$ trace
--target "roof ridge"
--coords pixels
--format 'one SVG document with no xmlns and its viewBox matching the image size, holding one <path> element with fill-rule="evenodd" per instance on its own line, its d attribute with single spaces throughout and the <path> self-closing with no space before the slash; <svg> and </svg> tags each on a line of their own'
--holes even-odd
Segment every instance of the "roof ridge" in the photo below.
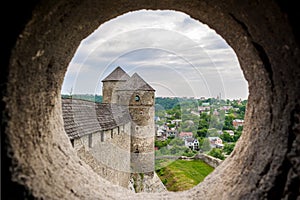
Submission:
<svg viewBox="0 0 300 200">
<path fill-rule="evenodd" d="M 109 81 L 125 81 L 129 79 L 131 77 L 119 66 L 115 68 L 107 77 L 102 80 L 102 82 Z"/>
<path fill-rule="evenodd" d="M 117 89 L 120 90 L 127 90 L 132 91 L 136 90 L 151 91 L 155 91 L 141 76 L 136 73 L 135 73 L 125 82 L 126 83 L 122 85 Z"/>
</svg>

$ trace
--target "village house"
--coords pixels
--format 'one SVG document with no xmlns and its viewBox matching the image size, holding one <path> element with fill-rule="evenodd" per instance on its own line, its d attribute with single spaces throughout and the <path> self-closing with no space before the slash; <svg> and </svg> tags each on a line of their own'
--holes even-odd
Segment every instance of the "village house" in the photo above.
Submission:
<svg viewBox="0 0 300 200">
<path fill-rule="evenodd" d="M 205 112 L 209 114 L 210 108 L 210 106 L 198 106 L 199 115 L 200 114 L 201 114 Z"/>
<path fill-rule="evenodd" d="M 225 105 L 221 107 L 220 110 L 224 110 L 226 114 L 227 113 L 228 113 L 229 110 L 233 108 L 234 107 L 227 105 Z"/>
<path fill-rule="evenodd" d="M 223 146 L 224 146 L 221 138 L 217 137 L 208 137 L 210 144 L 211 148 L 223 148 Z"/>
<path fill-rule="evenodd" d="M 198 151 L 199 149 L 199 141 L 197 139 L 191 138 L 186 138 L 185 141 L 185 146 L 191 149 L 192 150 Z"/>
<path fill-rule="evenodd" d="M 244 120 L 240 119 L 234 119 L 232 122 L 233 125 L 236 130 L 239 126 L 243 126 L 244 124 Z"/>
<path fill-rule="evenodd" d="M 193 133 L 191 132 L 182 132 L 179 134 L 179 138 L 184 139 L 182 140 L 186 140 L 188 138 L 192 138 L 193 137 Z"/>
<path fill-rule="evenodd" d="M 158 138 L 162 138 L 164 135 L 165 131 L 164 131 L 160 129 L 159 128 L 156 132 L 157 139 Z"/>
<path fill-rule="evenodd" d="M 167 137 L 177 137 L 178 131 L 177 132 L 176 128 L 172 127 L 174 128 L 168 128 L 166 129 L 166 133 Z"/>
<path fill-rule="evenodd" d="M 175 124 L 176 127 L 180 127 L 180 125 L 182 121 L 181 119 L 173 119 L 175 120 L 171 120 L 171 124 Z"/>
</svg>

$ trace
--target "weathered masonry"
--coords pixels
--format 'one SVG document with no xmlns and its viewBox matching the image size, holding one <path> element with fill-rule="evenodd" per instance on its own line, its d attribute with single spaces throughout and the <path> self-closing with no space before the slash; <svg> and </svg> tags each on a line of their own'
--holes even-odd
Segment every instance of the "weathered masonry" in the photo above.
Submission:
<svg viewBox="0 0 300 200">
<path fill-rule="evenodd" d="M 2 113 L 1 133 L 2 163 L 1 183 L 7 187 L 0 192 L 11 199 L 140 199 L 262 199 L 299 199 L 300 177 L 300 64 L 300 48 L 299 11 L 297 1 L 285 0 L 172 0 L 151 1 L 147 0 L 94 0 L 76 1 L 72 0 L 34 1 L 12 1 L 4 7 L 7 13 L 2 12 L 6 29 L 3 33 L 3 64 L 1 70 L 1 103 Z M 66 70 L 80 42 L 106 21 L 128 12 L 142 9 L 167 9 L 183 12 L 211 27 L 219 33 L 235 51 L 249 86 L 249 95 L 245 121 L 244 131 L 232 154 L 196 187 L 188 191 L 176 193 L 169 192 L 159 193 L 134 193 L 122 187 L 111 184 L 96 173 L 79 158 L 64 130 L 60 93 Z"/>
<path fill-rule="evenodd" d="M 149 85 L 136 73 L 130 77 L 122 68 L 118 67 L 103 80 L 103 103 L 98 103 L 75 99 L 62 99 L 62 108 L 65 130 L 70 139 L 73 147 L 81 159 L 91 166 L 96 172 L 109 181 L 127 188 L 130 182 L 131 174 L 140 173 L 145 173 L 151 177 L 154 175 L 154 94 L 155 90 Z"/>
<path fill-rule="evenodd" d="M 128 183 L 130 179 L 130 156 L 129 152 L 130 148 L 130 133 L 131 129 L 130 116 L 127 115 L 126 108 L 122 106 L 106 104 L 101 104 L 82 100 L 72 99 L 62 99 L 62 107 L 65 130 L 69 137 L 73 147 L 76 151 L 79 157 L 92 167 L 96 172 L 106 179 L 114 183 L 128 188 Z"/>
</svg>

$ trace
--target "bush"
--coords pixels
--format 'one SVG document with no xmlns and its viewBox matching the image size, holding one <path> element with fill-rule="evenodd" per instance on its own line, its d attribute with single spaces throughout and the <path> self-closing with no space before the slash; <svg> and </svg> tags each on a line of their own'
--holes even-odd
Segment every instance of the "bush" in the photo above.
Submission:
<svg viewBox="0 0 300 200">
<path fill-rule="evenodd" d="M 233 150 L 235 146 L 235 143 L 231 143 L 233 144 L 225 144 L 223 150 L 225 154 L 229 155 Z"/>
<path fill-rule="evenodd" d="M 217 148 L 214 148 L 207 154 L 216 158 L 218 158 L 222 160 L 226 159 L 225 158 L 223 154 L 222 155 L 222 150 Z"/>
</svg>

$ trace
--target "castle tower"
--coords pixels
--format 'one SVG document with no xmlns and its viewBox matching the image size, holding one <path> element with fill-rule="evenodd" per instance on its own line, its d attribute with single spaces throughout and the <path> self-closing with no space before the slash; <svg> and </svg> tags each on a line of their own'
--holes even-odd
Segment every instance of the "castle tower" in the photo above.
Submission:
<svg viewBox="0 0 300 200">
<path fill-rule="evenodd" d="M 155 90 L 148 84 L 136 73 L 122 85 L 116 89 L 117 91 L 117 103 L 121 105 L 126 105 L 128 107 L 132 122 L 131 129 L 131 167 L 132 173 L 147 173 L 151 174 L 154 170 L 154 141 L 155 129 L 154 120 Z"/>
<path fill-rule="evenodd" d="M 116 103 L 114 98 L 113 97 L 117 87 L 120 85 L 124 84 L 130 77 L 121 67 L 117 67 L 114 71 L 109 74 L 106 78 L 102 80 L 103 84 L 102 93 L 103 98 L 102 102 L 105 103 Z"/>
</svg>

